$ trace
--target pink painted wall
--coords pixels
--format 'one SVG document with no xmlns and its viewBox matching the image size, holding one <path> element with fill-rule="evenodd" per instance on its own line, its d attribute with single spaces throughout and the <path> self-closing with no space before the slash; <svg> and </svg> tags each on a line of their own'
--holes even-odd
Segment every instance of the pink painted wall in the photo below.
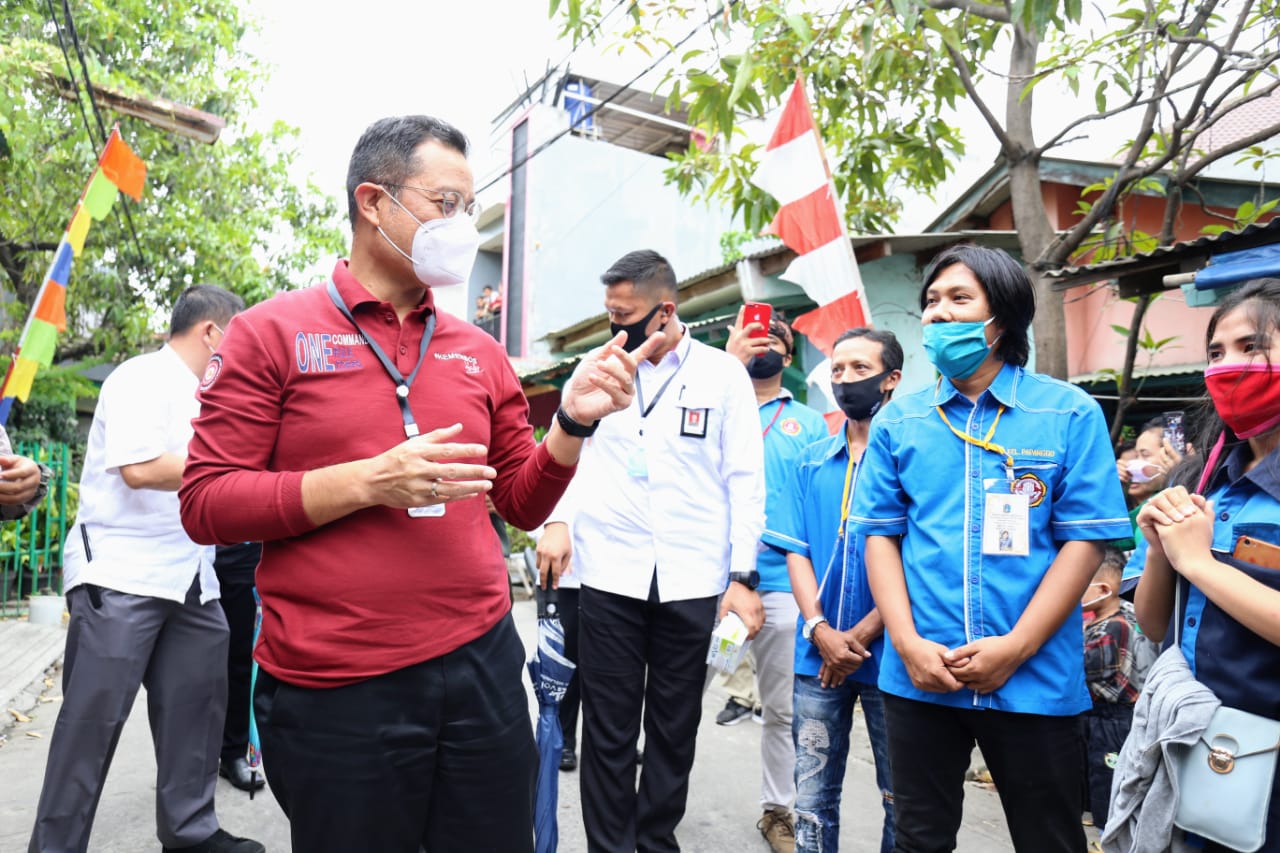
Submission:
<svg viewBox="0 0 1280 853">
<path fill-rule="evenodd" d="M 1124 356 L 1124 337 L 1112 329 L 1112 324 L 1130 327 L 1135 305 L 1119 298 L 1114 289 L 1102 283 L 1073 289 L 1064 294 L 1068 344 L 1068 367 L 1070 376 L 1080 376 L 1105 368 L 1120 369 Z M 1135 364 L 1137 368 L 1198 364 L 1204 361 L 1203 332 L 1212 309 L 1188 307 L 1181 291 L 1175 290 L 1160 295 L 1149 308 L 1143 323 L 1156 340 L 1177 336 L 1151 358 L 1140 349 Z M 1051 225 L 1057 229 L 1068 228 L 1080 219 L 1076 209 L 1080 190 L 1078 186 L 1046 182 L 1041 187 Z M 1121 215 L 1131 229 L 1158 235 L 1164 206 L 1164 198 L 1145 196 L 1131 199 L 1122 209 Z M 1224 221 L 1188 204 L 1183 209 L 1174 232 L 1179 240 L 1190 240 L 1201 236 L 1204 225 Z M 991 214 L 989 227 L 996 229 L 1015 228 L 1010 204 L 1006 203 Z M 1088 253 L 1072 259 L 1075 264 L 1087 264 L 1092 259 Z M 1229 214 L 1235 211 L 1217 210 L 1221 214 Z"/>
</svg>

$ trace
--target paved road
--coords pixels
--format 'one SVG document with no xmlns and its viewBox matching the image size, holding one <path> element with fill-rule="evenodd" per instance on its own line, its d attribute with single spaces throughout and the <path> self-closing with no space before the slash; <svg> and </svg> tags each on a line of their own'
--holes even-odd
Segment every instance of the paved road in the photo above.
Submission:
<svg viewBox="0 0 1280 853">
<path fill-rule="evenodd" d="M 714 717 L 725 699 L 715 686 L 706 696 L 687 814 L 677 834 L 684 850 L 694 853 L 767 853 L 767 846 L 754 827 L 759 815 L 759 727 L 750 721 L 730 728 L 715 726 Z M 159 849 L 154 836 L 154 759 L 146 720 L 145 695 L 140 695 L 119 746 L 100 805 L 90 850 L 96 853 L 132 853 Z M 32 822 L 58 702 L 57 685 L 45 694 L 56 701 L 39 704 L 30 713 L 32 722 L 11 727 L 0 750 L 0 851 L 24 851 Z M 880 808 L 869 748 L 859 717 L 845 781 L 842 818 L 841 849 L 847 853 L 875 853 L 879 848 Z M 227 831 L 260 839 L 272 853 L 291 851 L 287 823 L 267 791 L 252 800 L 220 779 L 217 798 L 219 817 Z M 996 793 L 971 784 L 966 788 L 965 817 L 957 849 L 962 853 L 1004 853 L 1012 851 Z M 569 853 L 585 850 L 578 798 L 578 775 L 560 774 L 560 849 Z M 518 601 L 515 606 L 517 623 L 528 649 L 536 627 L 533 602 Z"/>
</svg>

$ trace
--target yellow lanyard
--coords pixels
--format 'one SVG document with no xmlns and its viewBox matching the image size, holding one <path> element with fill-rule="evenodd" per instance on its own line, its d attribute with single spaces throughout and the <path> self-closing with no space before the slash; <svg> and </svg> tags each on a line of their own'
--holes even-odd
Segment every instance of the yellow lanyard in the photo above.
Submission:
<svg viewBox="0 0 1280 853">
<path fill-rule="evenodd" d="M 840 525 L 838 532 L 838 539 L 843 536 L 846 529 L 847 521 L 850 511 L 850 496 L 855 464 L 852 453 L 853 452 L 849 452 L 849 459 L 844 482 L 842 501 L 842 509 Z"/>
<path fill-rule="evenodd" d="M 1000 455 L 1004 457 L 1008 474 L 1012 473 L 1014 462 L 1012 457 L 1003 446 L 996 444 L 991 441 L 996 430 L 1000 417 L 1005 410 L 1004 406 L 1000 405 L 996 416 L 990 428 L 984 438 L 980 440 L 955 428 L 947 418 L 941 406 L 935 407 L 942 420 L 953 433 L 964 441 Z"/>
</svg>

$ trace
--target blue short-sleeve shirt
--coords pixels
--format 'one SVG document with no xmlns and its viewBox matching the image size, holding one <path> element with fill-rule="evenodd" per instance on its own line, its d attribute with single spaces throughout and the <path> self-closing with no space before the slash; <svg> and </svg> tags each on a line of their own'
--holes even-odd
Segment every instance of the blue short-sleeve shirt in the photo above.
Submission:
<svg viewBox="0 0 1280 853">
<path fill-rule="evenodd" d="M 782 552 L 796 553 L 809 559 L 813 565 L 823 614 L 836 630 L 848 630 L 875 608 L 862 559 L 865 539 L 850 529 L 844 537 L 839 536 L 842 512 L 841 502 L 846 475 L 849 471 L 849 454 L 846 433 L 842 428 L 838 433 L 810 445 L 793 461 L 793 473 L 787 484 L 785 498 L 779 502 L 777 512 L 770 511 L 762 541 Z M 802 620 L 797 620 L 795 651 L 795 672 L 800 675 L 817 676 L 822 662 L 820 654 L 801 634 Z M 871 656 L 850 676 L 849 680 L 876 685 L 884 642 L 881 636 L 870 647 Z M 856 465 L 850 476 L 851 493 L 857 489 L 858 470 Z"/>
<path fill-rule="evenodd" d="M 776 514 L 787 493 L 787 483 L 792 472 L 795 458 L 808 445 L 829 434 L 825 419 L 815 410 L 794 400 L 785 389 L 779 397 L 758 407 L 764 442 L 766 501 L 766 522 Z M 785 555 L 771 548 L 762 546 L 757 558 L 757 570 L 760 576 L 759 591 L 791 591 L 786 564 Z"/>
<path fill-rule="evenodd" d="M 1280 717 L 1280 648 L 1250 630 L 1215 605 L 1196 586 L 1184 583 L 1181 635 L 1181 648 L 1196 678 L 1210 687 L 1225 705 L 1276 719 Z M 1246 444 L 1235 447 L 1207 486 L 1207 495 L 1214 503 L 1215 520 L 1212 546 L 1220 560 L 1226 561 L 1243 535 L 1280 547 L 1280 452 L 1272 452 L 1250 471 L 1244 471 L 1252 457 Z M 1228 563 L 1266 586 L 1280 589 L 1280 572 L 1235 561 Z"/>
<path fill-rule="evenodd" d="M 873 422 L 850 520 L 862 535 L 900 536 L 904 573 L 916 628 L 921 636 L 953 649 L 981 638 L 1008 634 L 1022 615 L 1063 543 L 1072 540 L 1112 540 L 1132 533 L 1103 416 L 1096 402 L 1075 386 L 1007 364 L 974 404 L 946 381 L 893 401 Z M 893 695 L 945 705 L 1053 715 L 1073 715 L 1091 706 L 1084 677 L 1082 620 L 1077 610 L 999 690 L 982 696 L 966 688 L 949 694 L 917 690 L 891 643 L 885 645 L 879 687 Z M 1028 555 L 984 554 L 982 528 L 987 494 L 1026 494 L 1030 506 Z M 1003 455 L 967 443 L 952 433 L 935 409 L 940 405 L 955 428 L 983 439 L 1004 406 L 992 440 L 1014 457 L 1011 471 Z"/>
</svg>

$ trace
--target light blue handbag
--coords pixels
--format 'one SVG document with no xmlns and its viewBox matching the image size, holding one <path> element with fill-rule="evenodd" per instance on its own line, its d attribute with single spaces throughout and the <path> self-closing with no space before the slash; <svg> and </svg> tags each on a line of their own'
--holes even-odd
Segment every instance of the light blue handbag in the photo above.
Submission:
<svg viewBox="0 0 1280 853">
<path fill-rule="evenodd" d="M 1218 708 L 1198 741 L 1175 758 L 1178 787 L 1178 801 L 1173 822 L 1177 827 L 1242 853 L 1252 853 L 1260 848 L 1266 839 L 1266 824 L 1280 746 L 1280 721 L 1225 706 Z M 1181 581 L 1176 583 L 1175 618 L 1179 630 L 1175 630 L 1175 642 L 1180 646 Z"/>
<path fill-rule="evenodd" d="M 1267 817 L 1280 744 L 1280 722 L 1221 705 L 1199 740 L 1177 760 L 1178 800 L 1174 822 L 1180 828 L 1243 853 L 1251 853 L 1261 847 L 1265 839 Z"/>
</svg>

